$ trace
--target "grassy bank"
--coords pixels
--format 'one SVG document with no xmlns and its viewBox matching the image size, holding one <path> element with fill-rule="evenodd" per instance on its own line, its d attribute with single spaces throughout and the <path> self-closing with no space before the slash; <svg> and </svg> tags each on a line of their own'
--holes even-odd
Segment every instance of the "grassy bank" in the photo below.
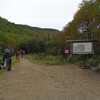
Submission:
<svg viewBox="0 0 100 100">
<path fill-rule="evenodd" d="M 85 59 L 85 58 L 81 56 L 77 56 L 73 57 L 74 58 L 70 60 L 70 58 L 69 57 L 65 57 L 65 58 L 62 56 L 54 56 L 45 54 L 41 53 L 43 54 L 39 53 L 41 54 L 29 54 L 25 55 L 30 61 L 38 64 L 47 65 L 58 65 L 65 64 L 74 65 L 72 64 L 79 66 L 81 67 L 79 68 L 90 69 L 98 69 L 98 65 L 100 60 L 100 56 L 96 57 L 98 58 L 92 59 L 94 58 Z"/>
<path fill-rule="evenodd" d="M 65 60 L 62 56 L 55 56 L 42 54 L 28 54 L 26 55 L 25 55 L 30 61 L 38 64 L 47 65 L 56 65 L 67 64 L 66 58 Z"/>
</svg>

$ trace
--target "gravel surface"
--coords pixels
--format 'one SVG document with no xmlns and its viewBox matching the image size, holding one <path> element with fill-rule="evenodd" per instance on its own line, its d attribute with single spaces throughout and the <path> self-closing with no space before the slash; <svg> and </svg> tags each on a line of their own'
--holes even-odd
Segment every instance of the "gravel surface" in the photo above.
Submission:
<svg viewBox="0 0 100 100">
<path fill-rule="evenodd" d="M 19 60 L 21 61 L 15 65 L 12 69 L 12 70 L 8 72 L 6 71 L 0 75 L 0 100 L 100 100 L 100 73 L 99 73 L 92 71 L 79 69 L 78 67 L 74 67 L 70 65 L 61 65 L 45 66 L 32 63 L 28 60 L 28 59 L 24 58 Z"/>
</svg>

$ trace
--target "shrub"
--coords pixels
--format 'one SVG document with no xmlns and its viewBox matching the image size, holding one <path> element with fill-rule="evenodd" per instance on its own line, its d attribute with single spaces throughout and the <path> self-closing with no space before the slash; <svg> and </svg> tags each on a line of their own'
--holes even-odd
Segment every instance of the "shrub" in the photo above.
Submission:
<svg viewBox="0 0 100 100">
<path fill-rule="evenodd" d="M 0 57 L 0 62 L 2 62 L 3 61 L 3 57 Z"/>
<path fill-rule="evenodd" d="M 51 55 L 47 55 L 46 60 L 52 60 L 50 61 L 56 60 L 56 57 Z"/>
<path fill-rule="evenodd" d="M 88 59 L 87 62 L 87 66 L 92 67 L 90 66 L 95 66 L 95 62 L 94 59 L 90 58 L 92 59 Z"/>
<path fill-rule="evenodd" d="M 85 64 L 87 63 L 83 60 L 78 60 L 77 64 L 83 66 L 87 65 Z"/>
<path fill-rule="evenodd" d="M 69 64 L 70 61 L 70 58 L 68 57 L 67 56 L 66 60 Z"/>
<path fill-rule="evenodd" d="M 58 60 L 64 60 L 63 56 L 61 55 L 60 55 L 55 58 Z"/>
</svg>

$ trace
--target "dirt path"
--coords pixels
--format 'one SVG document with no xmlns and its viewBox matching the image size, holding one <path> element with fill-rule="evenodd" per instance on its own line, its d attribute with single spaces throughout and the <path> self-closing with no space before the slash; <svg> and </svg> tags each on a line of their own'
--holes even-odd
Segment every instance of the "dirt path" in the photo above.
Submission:
<svg viewBox="0 0 100 100">
<path fill-rule="evenodd" d="M 14 66 L 10 72 L 5 72 L 0 75 L 0 100 L 100 100 L 100 74 L 98 73 L 86 70 L 82 70 L 77 68 L 75 68 L 72 66 L 61 65 L 57 66 L 43 66 L 35 64 L 30 62 L 25 58 L 24 58 L 20 60 L 20 63 L 18 63 Z"/>
</svg>

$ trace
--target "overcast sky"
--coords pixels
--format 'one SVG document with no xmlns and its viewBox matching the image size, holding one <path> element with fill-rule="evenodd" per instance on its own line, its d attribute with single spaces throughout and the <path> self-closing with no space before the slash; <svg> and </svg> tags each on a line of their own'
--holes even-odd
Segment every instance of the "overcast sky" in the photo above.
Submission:
<svg viewBox="0 0 100 100">
<path fill-rule="evenodd" d="M 17 24 L 25 24 L 35 27 L 48 28 L 52 28 L 60 30 L 62 30 L 65 25 L 69 22 L 72 21 L 74 15 L 78 9 L 79 4 L 83 1 L 81 0 L 0 0 L 0 16 L 7 19 L 8 21 L 13 22 Z"/>
</svg>

